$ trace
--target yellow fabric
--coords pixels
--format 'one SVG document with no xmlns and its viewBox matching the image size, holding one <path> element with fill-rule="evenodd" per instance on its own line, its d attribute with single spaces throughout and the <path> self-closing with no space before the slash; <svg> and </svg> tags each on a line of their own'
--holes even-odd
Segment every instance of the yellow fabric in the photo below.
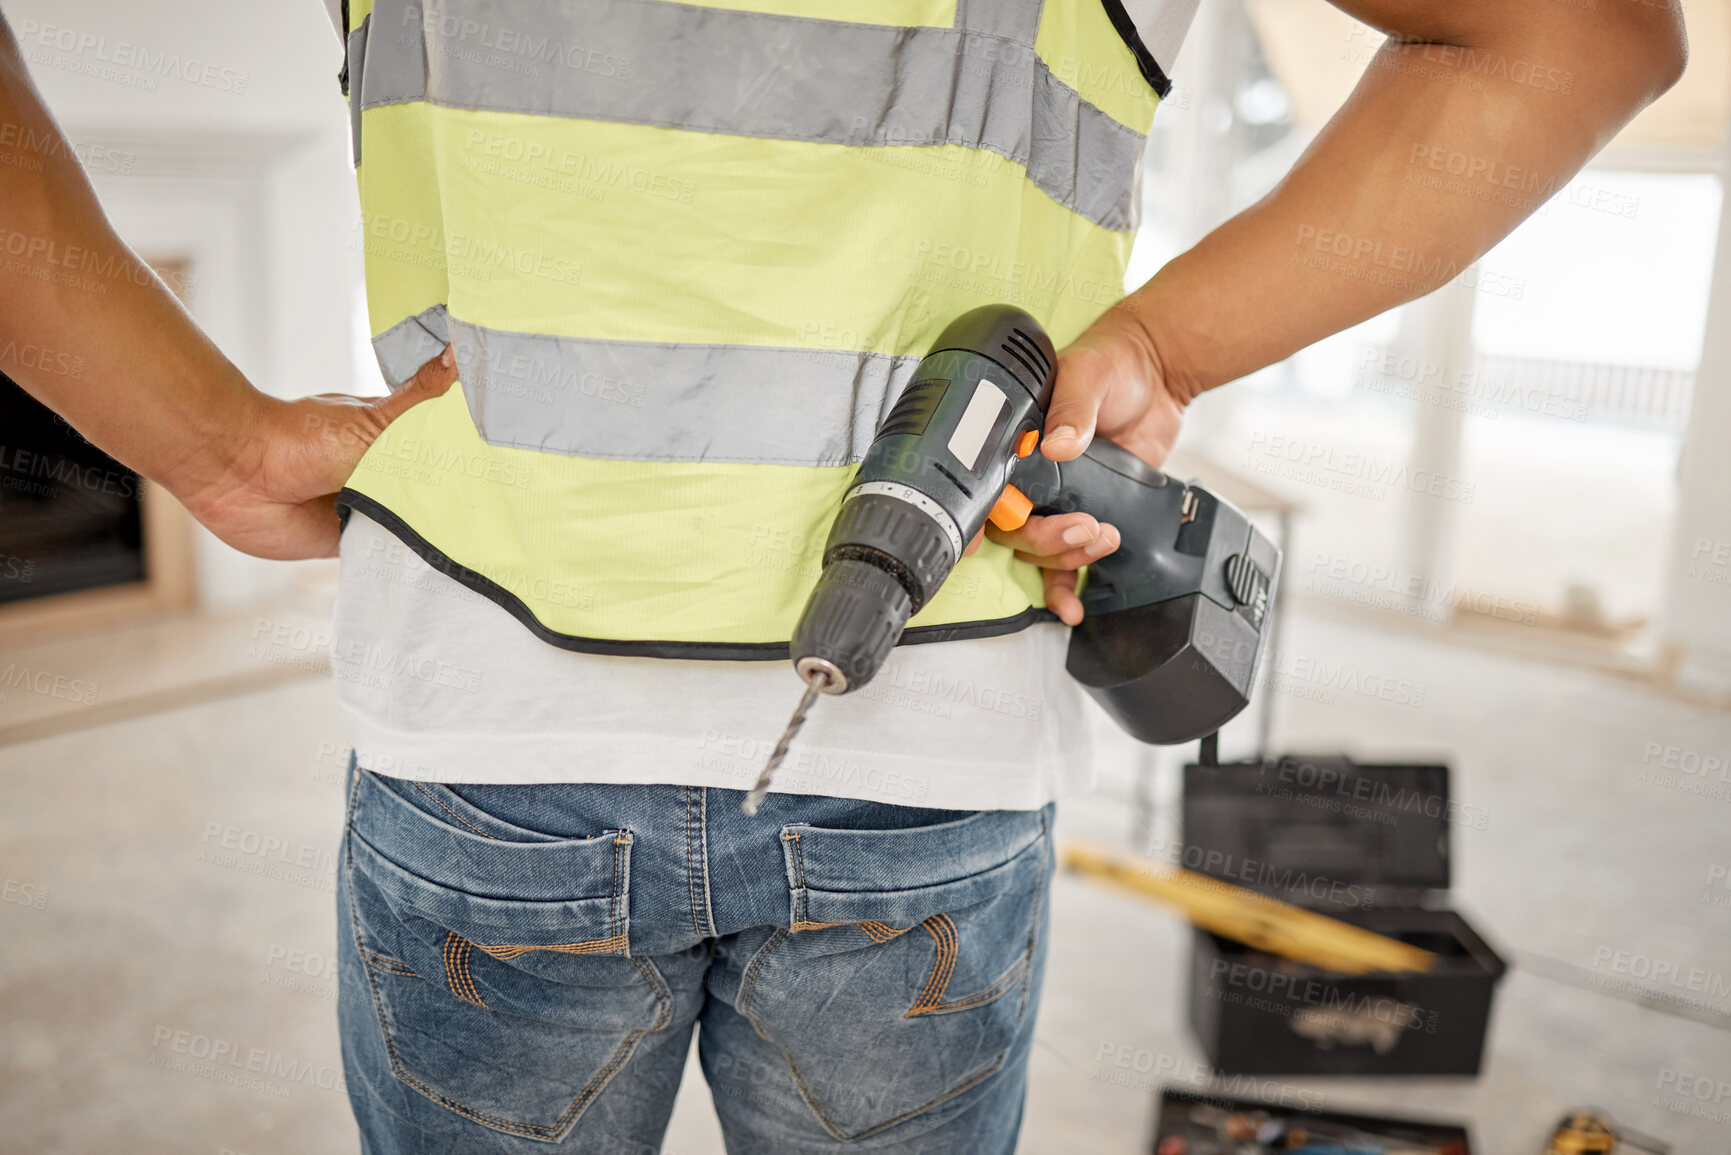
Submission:
<svg viewBox="0 0 1731 1155">
<path fill-rule="evenodd" d="M 819 570 L 823 540 L 855 469 L 605 461 L 488 446 L 476 433 L 459 387 L 422 404 L 389 426 L 348 483 L 404 518 L 436 548 L 519 597 L 554 631 L 588 637 L 738 642 L 784 642 Z M 987 542 L 976 556 L 963 559 L 933 601 L 910 622 L 911 626 L 1011 616 L 1040 600 L 1040 581 L 1035 567 L 1013 561 L 1010 551 Z"/>
<path fill-rule="evenodd" d="M 369 109 L 363 115 L 362 195 L 371 315 L 377 331 L 442 299 L 467 322 L 514 331 L 625 340 L 851 348 L 893 354 L 923 352 L 950 318 L 980 304 L 1004 300 L 1029 309 L 1062 346 L 1120 296 L 1131 237 L 1096 225 L 1057 203 L 1028 180 L 1022 167 L 992 152 L 959 147 L 850 147 L 505 113 L 456 110 L 415 103 Z"/>
<path fill-rule="evenodd" d="M 1062 348 L 1120 296 L 1132 237 L 1097 225 L 1056 202 L 1005 157 L 963 147 L 851 147 L 559 118 L 441 108 L 418 102 L 365 110 L 359 182 L 369 310 L 376 333 L 441 302 L 465 322 L 506 330 L 600 339 L 922 353 L 950 319 L 980 304 L 1009 301 L 1028 309 Z M 581 637 L 702 642 L 785 642 L 819 570 L 823 538 L 856 469 L 601 460 L 490 446 L 479 438 L 459 386 L 397 420 L 366 455 L 348 485 L 391 511 L 440 552 L 518 596 L 550 630 Z M 1083 96 L 1129 127 L 1145 132 L 1156 102 L 1097 0 L 1047 0 L 1038 50 Z M 961 562 L 912 627 L 1009 618 L 1043 601 L 1038 570 L 991 543 Z M 873 0 L 849 12 L 875 21 L 948 24 L 954 0 Z M 828 0 L 724 0 L 713 6 L 811 15 Z M 353 0 L 350 21 L 358 25 L 371 0 Z"/>
<path fill-rule="evenodd" d="M 1113 26 L 1103 3 L 1046 4 L 1035 43 L 1036 52 L 1056 77 L 1077 91 L 1080 96 L 1119 122 L 1144 134 L 1150 129 L 1158 98 L 1136 64 L 1135 56 Z"/>
</svg>

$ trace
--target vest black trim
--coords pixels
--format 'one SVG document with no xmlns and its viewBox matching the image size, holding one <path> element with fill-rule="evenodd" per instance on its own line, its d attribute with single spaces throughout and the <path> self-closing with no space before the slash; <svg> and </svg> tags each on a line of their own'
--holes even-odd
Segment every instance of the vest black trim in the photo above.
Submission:
<svg viewBox="0 0 1731 1155">
<path fill-rule="evenodd" d="M 334 500 L 345 527 L 350 510 L 358 511 L 388 530 L 434 569 L 502 607 L 541 640 L 562 649 L 591 654 L 687 659 L 746 661 L 789 660 L 788 642 L 706 642 L 603 639 L 560 633 L 544 625 L 519 598 L 480 573 L 457 563 L 432 545 L 392 511 L 366 495 L 344 487 Z M 906 628 L 898 645 L 917 644 L 993 637 L 1016 633 L 1036 623 L 1061 620 L 1047 608 L 1031 607 L 1009 618 Z"/>
<path fill-rule="evenodd" d="M 1139 35 L 1133 20 L 1123 6 L 1121 0 L 1101 0 L 1112 24 L 1131 51 L 1142 74 L 1162 100 L 1169 95 L 1173 85 Z"/>
</svg>

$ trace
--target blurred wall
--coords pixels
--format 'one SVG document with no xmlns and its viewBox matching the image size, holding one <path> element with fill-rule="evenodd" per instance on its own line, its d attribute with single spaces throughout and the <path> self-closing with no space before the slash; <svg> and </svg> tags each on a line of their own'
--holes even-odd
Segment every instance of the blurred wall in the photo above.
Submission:
<svg viewBox="0 0 1731 1155">
<path fill-rule="evenodd" d="M 221 4 L 213 0 L 0 0 L 0 6 L 49 105 L 77 149 L 108 212 L 124 237 L 147 258 L 189 258 L 188 308 L 221 348 L 261 389 L 285 397 L 370 387 L 357 379 L 355 304 L 360 272 L 358 209 L 349 154 L 347 113 L 337 80 L 343 49 L 320 0 Z M 246 558 L 199 530 L 198 565 L 202 601 L 215 608 L 245 605 L 279 592 L 294 580 L 296 567 Z"/>
</svg>

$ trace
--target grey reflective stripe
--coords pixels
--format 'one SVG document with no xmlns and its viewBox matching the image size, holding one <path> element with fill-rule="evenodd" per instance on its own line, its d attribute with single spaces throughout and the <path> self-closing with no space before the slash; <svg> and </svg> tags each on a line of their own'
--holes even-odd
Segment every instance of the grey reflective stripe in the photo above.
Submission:
<svg viewBox="0 0 1731 1155">
<path fill-rule="evenodd" d="M 418 315 L 409 317 L 373 338 L 374 351 L 384 377 L 393 390 L 404 384 L 419 368 L 438 354 L 448 342 L 448 316 L 443 305 L 428 308 Z"/>
<path fill-rule="evenodd" d="M 921 358 L 821 349 L 612 341 L 558 337 L 485 328 L 451 318 L 438 306 L 395 326 L 373 340 L 386 379 L 396 386 L 439 352 L 449 331 L 470 411 L 480 435 L 490 444 L 559 454 L 623 460 L 840 466 L 862 459 L 890 402 L 909 383 Z"/>
<path fill-rule="evenodd" d="M 370 14 L 356 29 L 349 33 L 346 39 L 345 70 L 348 86 L 353 157 L 353 162 L 357 167 L 361 161 L 361 131 L 365 69 L 366 46 L 370 19 Z"/>
<path fill-rule="evenodd" d="M 416 5 L 394 1 L 376 5 L 364 22 L 370 24 L 362 99 L 363 109 L 425 99 L 428 70 L 422 25 L 419 19 L 381 19 L 382 14 L 405 9 L 400 15 L 407 16 L 417 12 Z"/>
<path fill-rule="evenodd" d="M 958 0 L 955 27 L 971 31 L 1004 37 L 1029 46 L 1035 44 L 1043 0 Z"/>
<path fill-rule="evenodd" d="M 416 99 L 455 108 L 570 117 L 777 139 L 858 146 L 952 144 L 989 150 L 1025 167 L 1030 180 L 1060 204 L 1105 227 L 1124 231 L 1134 225 L 1134 185 L 1145 138 L 1085 101 L 1037 58 L 1031 44 L 973 28 L 902 27 L 847 23 L 644 0 L 594 0 L 582 5 L 529 5 L 523 0 L 426 0 L 423 12 L 407 0 L 379 0 L 374 9 L 361 97 L 364 109 Z M 1002 9 L 988 17 L 963 7 L 957 18 L 1027 31 L 1029 13 L 1037 22 L 1040 0 L 979 0 Z"/>
</svg>

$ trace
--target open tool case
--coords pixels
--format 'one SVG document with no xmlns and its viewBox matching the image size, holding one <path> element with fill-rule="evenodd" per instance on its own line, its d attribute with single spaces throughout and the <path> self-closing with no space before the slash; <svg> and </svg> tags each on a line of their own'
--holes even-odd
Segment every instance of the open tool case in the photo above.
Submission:
<svg viewBox="0 0 1731 1155">
<path fill-rule="evenodd" d="M 1164 1089 L 1150 1155 L 1239 1155 L 1246 1152 L 1276 1152 L 1312 1155 L 1472 1155 L 1469 1132 L 1462 1126 L 1293 1109 L 1276 1104 Z"/>
<path fill-rule="evenodd" d="M 1506 964 L 1472 926 L 1446 906 L 1452 829 L 1482 821 L 1482 813 L 1450 804 L 1448 767 L 1441 765 L 1359 765 L 1335 754 L 1208 766 L 1184 767 L 1182 866 L 1434 952 L 1438 962 L 1429 973 L 1351 975 L 1302 964 L 1199 929 L 1195 931 L 1190 982 L 1190 1022 L 1211 1064 L 1223 1073 L 1270 1075 L 1477 1075 L 1496 985 Z"/>
</svg>

